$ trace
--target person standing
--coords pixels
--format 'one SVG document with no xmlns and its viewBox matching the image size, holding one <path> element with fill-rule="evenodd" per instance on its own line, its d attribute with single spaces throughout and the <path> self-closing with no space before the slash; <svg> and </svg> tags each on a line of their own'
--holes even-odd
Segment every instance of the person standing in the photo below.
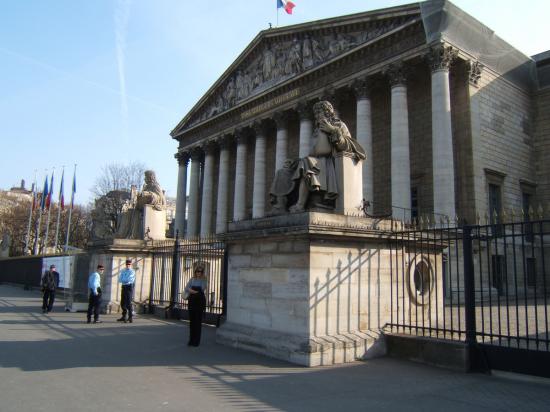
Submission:
<svg viewBox="0 0 550 412">
<path fill-rule="evenodd" d="M 41 280 L 41 284 L 43 295 L 43 302 L 42 309 L 43 313 L 49 313 L 53 309 L 53 305 L 55 300 L 56 289 L 59 283 L 59 274 L 56 270 L 56 266 L 52 264 L 50 267 L 50 269 L 45 272 Z"/>
<path fill-rule="evenodd" d="M 205 275 L 205 265 L 198 261 L 194 266 L 194 273 L 192 278 L 188 282 L 185 288 L 185 291 L 188 296 L 188 305 L 190 324 L 188 346 L 199 346 L 201 338 L 202 317 L 206 306 L 206 301 L 205 294 L 207 290 L 207 279 Z"/>
<path fill-rule="evenodd" d="M 135 279 L 135 271 L 131 268 L 132 263 L 132 259 L 126 259 L 126 268 L 120 272 L 118 281 L 122 284 L 121 293 L 121 299 L 122 317 L 116 320 L 125 323 L 128 322 L 133 323 L 133 315 L 132 302 Z"/>
<path fill-rule="evenodd" d="M 87 313 L 87 323 L 91 323 L 92 312 L 94 316 L 94 323 L 102 323 L 99 319 L 99 313 L 101 301 L 101 296 L 102 292 L 100 287 L 101 279 L 101 274 L 103 274 L 104 269 L 103 265 L 98 265 L 97 270 L 90 275 L 88 280 L 89 298 L 89 303 Z"/>
</svg>

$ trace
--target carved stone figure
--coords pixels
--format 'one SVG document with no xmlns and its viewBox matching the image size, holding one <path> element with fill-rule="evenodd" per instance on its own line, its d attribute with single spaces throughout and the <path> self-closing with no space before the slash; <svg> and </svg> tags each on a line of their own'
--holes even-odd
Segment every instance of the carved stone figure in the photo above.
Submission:
<svg viewBox="0 0 550 412">
<path fill-rule="evenodd" d="M 226 88 L 224 92 L 224 98 L 227 105 L 227 107 L 231 107 L 234 105 L 236 98 L 235 81 L 233 77 L 231 77 L 228 82 Z"/>
<path fill-rule="evenodd" d="M 164 193 L 156 179 L 155 171 L 147 170 L 144 175 L 144 184 L 141 192 L 137 195 L 134 193 L 130 200 L 126 209 L 121 215 L 118 225 L 118 229 L 115 237 L 119 238 L 134 239 L 143 239 L 147 228 L 144 227 L 144 211 L 146 206 L 150 205 L 153 210 L 161 212 L 166 210 L 166 199 Z M 151 232 L 157 228 L 149 228 Z M 165 225 L 165 216 L 162 224 Z"/>
<path fill-rule="evenodd" d="M 166 210 L 166 199 L 164 193 L 159 184 L 156 178 L 155 172 L 151 170 L 147 170 L 144 174 L 144 185 L 141 192 L 137 197 L 137 207 L 142 208 L 146 205 L 152 205 L 155 210 Z"/>
<path fill-rule="evenodd" d="M 267 45 L 263 53 L 262 60 L 262 67 L 263 81 L 267 82 L 271 80 L 273 75 L 273 70 L 276 64 L 276 59 L 275 54 L 272 50 L 270 45 Z"/>
<path fill-rule="evenodd" d="M 285 74 L 288 75 L 300 73 L 302 70 L 302 60 L 301 45 L 295 37 L 290 48 L 288 54 L 285 65 Z"/>
<path fill-rule="evenodd" d="M 345 123 L 338 119 L 330 101 L 320 101 L 313 106 L 314 118 L 314 130 L 313 135 L 314 145 L 312 153 L 304 158 L 286 161 L 282 169 L 277 171 L 270 192 L 271 201 L 274 213 L 283 213 L 289 205 L 291 212 L 299 212 L 311 207 L 334 208 L 336 199 L 343 188 L 338 188 L 335 164 L 335 155 L 340 152 L 346 153 L 357 161 L 366 159 L 365 152 L 358 142 L 352 139 L 349 131 Z"/>
</svg>

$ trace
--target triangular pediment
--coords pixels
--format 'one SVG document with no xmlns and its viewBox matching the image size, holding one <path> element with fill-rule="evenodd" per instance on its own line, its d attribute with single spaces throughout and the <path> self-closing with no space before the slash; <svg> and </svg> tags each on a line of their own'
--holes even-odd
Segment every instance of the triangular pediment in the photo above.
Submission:
<svg viewBox="0 0 550 412">
<path fill-rule="evenodd" d="M 174 137 L 193 127 L 230 110 L 239 105 L 292 78 L 316 69 L 349 53 L 367 43 L 373 41 L 391 31 L 395 30 L 420 16 L 420 7 L 416 4 L 384 9 L 274 29 L 261 31 L 235 61 L 213 85 L 174 129 L 171 134 Z"/>
</svg>

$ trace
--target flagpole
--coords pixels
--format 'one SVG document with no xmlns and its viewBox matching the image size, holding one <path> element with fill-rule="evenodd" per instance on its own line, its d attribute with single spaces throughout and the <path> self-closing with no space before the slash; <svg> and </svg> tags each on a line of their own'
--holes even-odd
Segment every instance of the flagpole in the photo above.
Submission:
<svg viewBox="0 0 550 412">
<path fill-rule="evenodd" d="M 34 255 L 37 255 L 39 250 L 39 243 L 41 223 L 42 217 L 43 207 L 45 200 L 44 198 L 47 186 L 47 173 L 46 175 L 44 187 L 42 192 L 40 209 L 39 212 L 39 216 L 37 220 L 36 229 L 35 239 L 34 243 L 33 252 Z"/>
<path fill-rule="evenodd" d="M 36 188 L 36 186 L 37 170 L 35 169 L 34 181 L 32 189 L 32 198 L 29 215 L 25 245 L 24 254 L 26 254 L 29 246 L 30 238 L 30 234 L 32 222 L 32 216 L 35 204 Z"/>
<path fill-rule="evenodd" d="M 76 168 L 77 164 L 74 165 L 73 181 L 71 199 L 71 206 L 69 212 L 68 222 L 67 229 L 65 247 L 65 253 L 67 253 L 68 249 L 69 242 L 70 228 L 72 215 L 72 211 L 74 206 L 75 183 L 76 175 Z"/>
<path fill-rule="evenodd" d="M 57 220 L 55 236 L 54 249 L 54 251 L 57 251 L 58 241 L 59 232 L 59 228 L 61 212 L 62 204 L 61 206 L 64 187 L 64 167 L 63 165 L 62 177 L 60 187 L 58 202 L 58 209 Z"/>
<path fill-rule="evenodd" d="M 48 209 L 46 228 L 43 250 L 47 251 L 48 242 L 49 228 L 51 212 L 51 193 L 53 192 L 53 188 L 54 178 L 55 167 L 54 166 L 52 173 L 51 182 L 47 199 L 46 201 L 47 203 L 46 205 Z"/>
</svg>

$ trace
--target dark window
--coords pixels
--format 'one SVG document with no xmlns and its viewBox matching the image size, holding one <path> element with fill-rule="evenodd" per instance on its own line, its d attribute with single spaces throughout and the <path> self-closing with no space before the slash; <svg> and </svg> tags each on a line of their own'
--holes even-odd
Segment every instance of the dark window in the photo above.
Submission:
<svg viewBox="0 0 550 412">
<path fill-rule="evenodd" d="M 530 211 L 532 204 L 532 195 L 528 193 L 522 192 L 522 208 L 524 212 L 524 216 L 525 223 L 524 228 L 525 240 L 528 242 L 533 242 L 533 224 L 528 222 L 532 221 L 531 220 Z"/>
<path fill-rule="evenodd" d="M 501 186 L 494 184 L 489 184 L 489 223 L 493 226 L 492 231 L 494 235 L 499 235 L 503 232 L 501 226 L 500 228 L 502 208 L 501 191 Z"/>
</svg>

